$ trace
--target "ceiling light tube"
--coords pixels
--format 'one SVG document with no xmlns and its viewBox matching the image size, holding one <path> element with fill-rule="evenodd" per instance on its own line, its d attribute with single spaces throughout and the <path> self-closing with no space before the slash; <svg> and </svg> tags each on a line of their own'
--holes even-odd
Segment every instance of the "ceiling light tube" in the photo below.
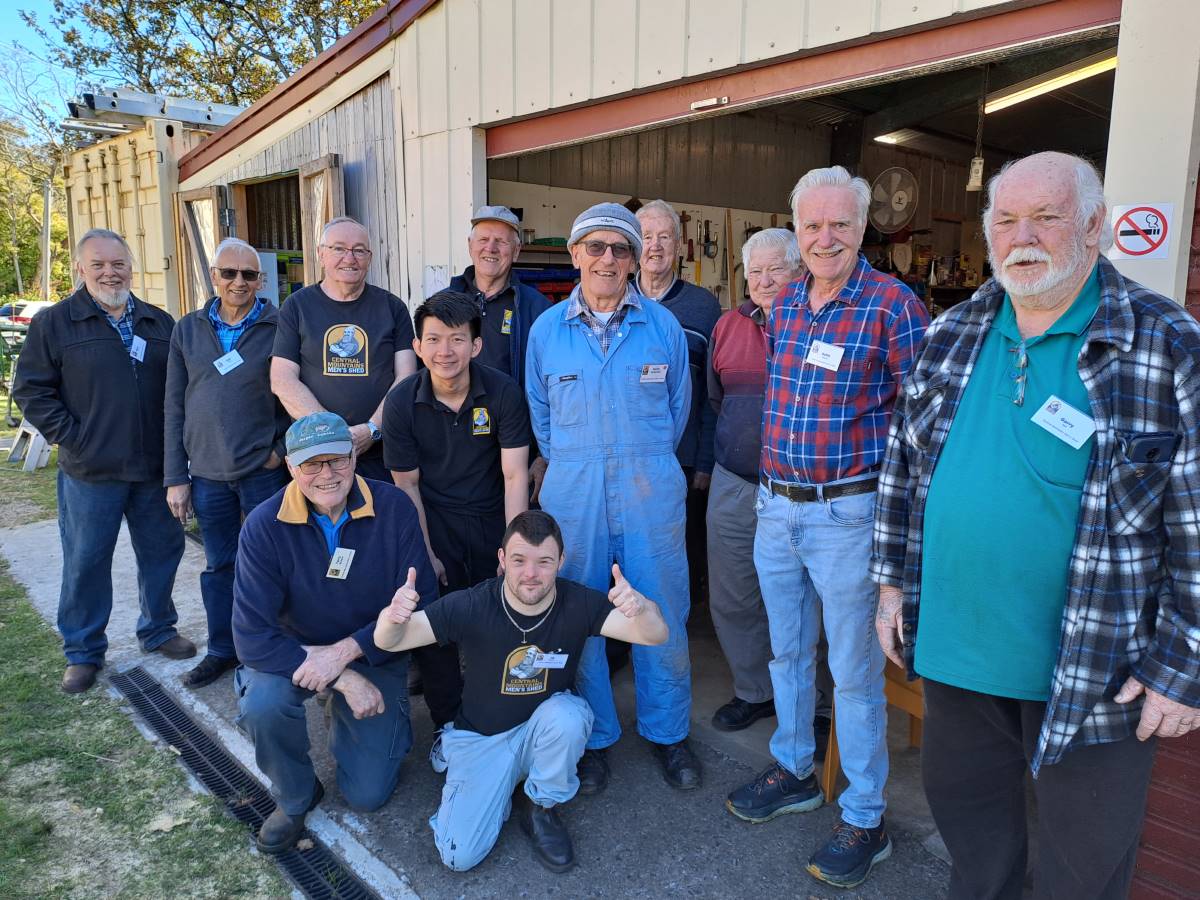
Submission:
<svg viewBox="0 0 1200 900">
<path fill-rule="evenodd" d="M 988 95 L 985 101 L 984 112 L 990 114 L 1083 80 L 1116 69 L 1118 61 L 1115 48 L 1085 58 Z"/>
</svg>

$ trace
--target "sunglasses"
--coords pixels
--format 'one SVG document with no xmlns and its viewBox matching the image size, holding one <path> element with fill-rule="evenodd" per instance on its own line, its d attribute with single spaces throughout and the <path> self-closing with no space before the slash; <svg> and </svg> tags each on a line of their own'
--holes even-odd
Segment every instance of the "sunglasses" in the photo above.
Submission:
<svg viewBox="0 0 1200 900">
<path fill-rule="evenodd" d="M 257 270 L 247 269 L 225 268 L 217 268 L 218 273 L 223 280 L 232 281 L 240 274 L 245 282 L 250 282 L 257 281 L 260 277 L 261 273 Z"/>
<path fill-rule="evenodd" d="M 612 244 L 597 240 L 583 242 L 583 246 L 588 256 L 595 258 L 604 257 L 606 250 L 611 250 L 614 259 L 621 260 L 630 258 L 633 254 L 633 247 L 627 243 L 616 243 Z"/>
</svg>

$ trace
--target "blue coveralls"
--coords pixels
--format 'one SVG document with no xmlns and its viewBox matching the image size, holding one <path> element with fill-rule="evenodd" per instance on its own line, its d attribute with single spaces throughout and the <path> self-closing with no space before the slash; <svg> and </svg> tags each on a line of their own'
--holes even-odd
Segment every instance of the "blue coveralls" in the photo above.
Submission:
<svg viewBox="0 0 1200 900">
<path fill-rule="evenodd" d="M 689 363 L 685 334 L 672 313 L 651 301 L 629 310 L 605 355 L 590 328 L 579 316 L 568 318 L 570 299 L 547 310 L 532 326 L 527 353 L 526 386 L 534 433 L 549 467 L 540 494 L 541 507 L 556 518 L 563 532 L 566 558 L 561 576 L 607 592 L 614 560 L 633 587 L 658 604 L 671 631 L 667 643 L 654 647 L 632 647 L 639 734 L 655 743 L 672 744 L 688 736 L 691 692 L 686 624 L 690 606 L 685 537 L 686 481 L 674 453 L 687 424 L 690 407 Z M 579 664 L 576 687 L 591 706 L 596 720 L 586 747 L 597 750 L 615 744 L 621 733 L 610 684 L 603 638 L 589 638 Z M 660 381 L 648 365 L 667 366 L 664 380 Z"/>
</svg>

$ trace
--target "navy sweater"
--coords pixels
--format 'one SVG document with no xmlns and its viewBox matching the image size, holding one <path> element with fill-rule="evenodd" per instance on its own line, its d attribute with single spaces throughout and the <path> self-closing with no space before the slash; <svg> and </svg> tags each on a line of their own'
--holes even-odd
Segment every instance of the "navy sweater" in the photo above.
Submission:
<svg viewBox="0 0 1200 900">
<path fill-rule="evenodd" d="M 341 530 L 337 546 L 356 551 L 345 580 L 325 577 L 331 557 L 324 536 L 296 482 L 292 482 L 254 510 L 246 519 L 241 533 L 235 571 L 233 625 L 235 647 L 240 661 L 253 669 L 290 678 L 307 657 L 303 646 L 328 645 L 353 636 L 369 665 L 383 664 L 399 656 L 377 649 L 372 638 L 377 616 L 407 579 L 408 567 L 415 567 L 422 606 L 436 598 L 437 590 L 415 508 L 407 495 L 393 485 L 358 477 L 346 503 L 350 518 Z"/>
<path fill-rule="evenodd" d="M 676 451 L 680 466 L 711 474 L 713 468 L 716 415 L 707 399 L 707 353 L 713 330 L 723 311 L 712 292 L 678 278 L 658 303 L 673 313 L 684 330 L 687 341 L 692 392 L 690 413 L 687 425 Z"/>
</svg>

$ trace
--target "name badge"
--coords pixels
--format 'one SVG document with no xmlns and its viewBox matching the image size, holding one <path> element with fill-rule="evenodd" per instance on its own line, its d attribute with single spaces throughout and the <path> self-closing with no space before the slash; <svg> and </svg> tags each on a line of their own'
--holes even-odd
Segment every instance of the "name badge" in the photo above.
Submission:
<svg viewBox="0 0 1200 900">
<path fill-rule="evenodd" d="M 536 652 L 532 665 L 536 669 L 560 669 L 564 668 L 567 662 L 569 654 L 561 653 L 552 653 Z"/>
<path fill-rule="evenodd" d="M 145 339 L 139 336 L 133 335 L 129 351 L 129 355 L 134 359 L 140 362 L 144 361 L 144 357 L 147 345 Z"/>
<path fill-rule="evenodd" d="M 506 309 L 503 316 L 501 328 L 501 334 L 511 334 L 514 310 L 510 309 Z"/>
<path fill-rule="evenodd" d="M 343 580 L 347 578 L 355 553 L 355 549 L 337 547 L 331 559 L 325 577 Z"/>
<path fill-rule="evenodd" d="M 239 352 L 235 349 L 213 361 L 213 364 L 221 376 L 225 374 L 241 365 L 244 361 Z"/>
<path fill-rule="evenodd" d="M 642 366 L 640 380 L 641 383 L 664 383 L 669 368 L 668 364 L 647 364 Z"/>
<path fill-rule="evenodd" d="M 813 340 L 805 361 L 830 371 L 838 371 L 844 352 L 844 348 L 836 345 L 830 344 L 820 340 Z"/>
<path fill-rule="evenodd" d="M 1031 418 L 1033 422 L 1075 449 L 1080 449 L 1095 432 L 1095 424 L 1092 418 L 1069 405 L 1052 394 Z"/>
</svg>

